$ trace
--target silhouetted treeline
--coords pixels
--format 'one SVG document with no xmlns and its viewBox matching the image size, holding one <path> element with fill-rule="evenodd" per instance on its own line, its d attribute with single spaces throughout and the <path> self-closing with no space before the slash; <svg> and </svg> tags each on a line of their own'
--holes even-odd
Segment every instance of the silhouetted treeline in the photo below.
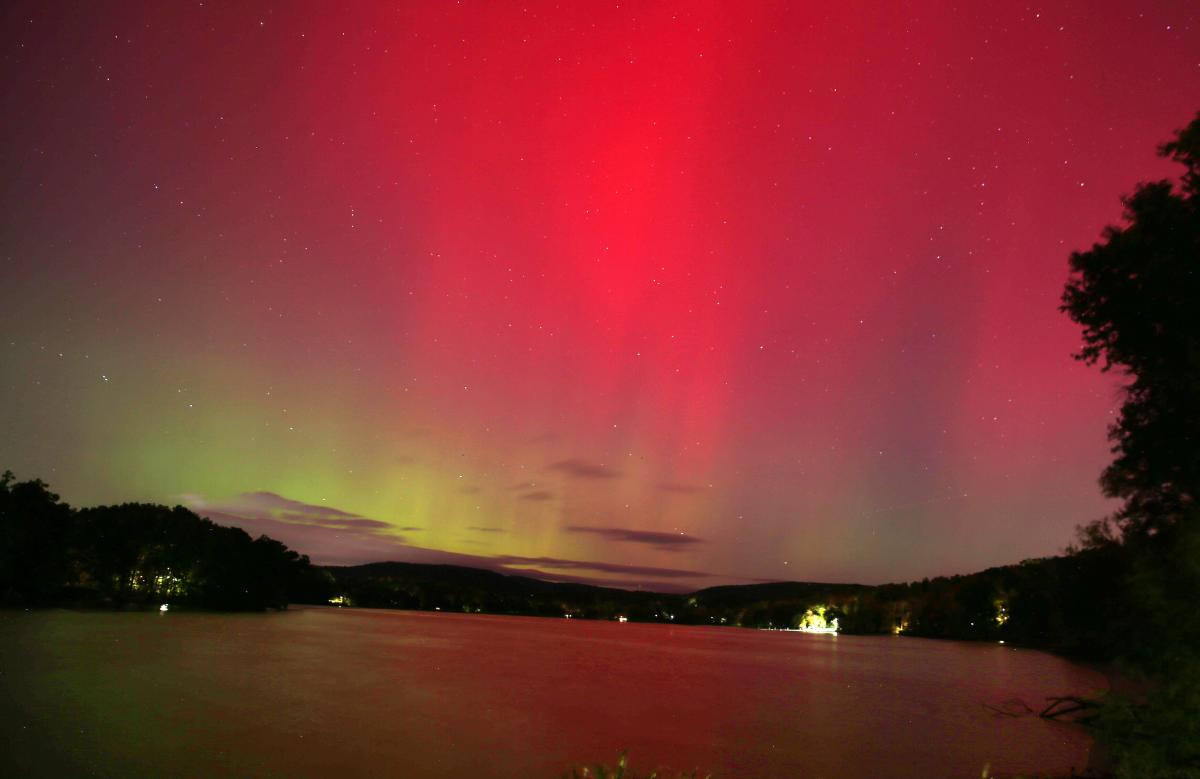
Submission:
<svg viewBox="0 0 1200 779">
<path fill-rule="evenodd" d="M 313 600 L 323 592 L 325 575 L 305 557 L 266 536 L 253 539 L 241 529 L 219 526 L 181 507 L 170 508 L 151 504 L 127 504 L 75 510 L 61 501 L 42 481 L 16 482 L 10 472 L 0 477 L 0 605 L 58 605 L 136 607 L 162 604 L 226 610 L 284 608 L 293 599 Z"/>
<path fill-rule="evenodd" d="M 1038 559 L 971 574 L 880 586 L 784 584 L 721 587 L 698 591 L 684 601 L 697 610 L 702 621 L 768 627 L 795 627 L 808 609 L 824 605 L 827 619 L 837 618 L 842 632 L 854 634 L 891 633 L 945 639 L 1003 641 L 1010 644 L 1037 647 L 1081 657 L 1102 658 L 1112 654 L 1116 596 L 1125 561 L 1111 550 L 1087 550 L 1071 555 Z"/>
<path fill-rule="evenodd" d="M 1160 587 L 1183 575 L 1170 568 L 1148 568 L 1149 553 L 1131 544 L 1098 543 L 1068 556 L 1032 560 L 968 575 L 877 586 L 791 582 L 713 587 L 682 595 L 547 581 L 458 566 L 388 563 L 322 568 L 267 536 L 254 539 L 240 529 L 217 525 L 181 507 L 129 504 L 74 510 L 39 481 L 15 482 L 8 472 L 0 480 L 0 603 L 11 605 L 149 606 L 162 603 L 216 609 L 284 608 L 289 602 L 328 603 L 335 599 L 353 606 L 577 618 L 765 628 L 795 628 L 809 611 L 820 608 L 847 633 L 904 635 L 967 640 L 1001 641 L 1103 660 L 1166 641 L 1179 641 L 1179 631 L 1199 623 L 1185 615 L 1155 618 L 1172 600 L 1167 593 L 1147 597 L 1144 588 L 1164 577 Z M 1128 583 L 1135 574 L 1144 587 L 1131 591 Z M 1155 544 L 1164 545 L 1167 535 L 1157 534 Z"/>
<path fill-rule="evenodd" d="M 1130 562 L 1115 548 L 1084 550 L 1068 556 L 1032 560 L 968 575 L 877 586 L 791 582 L 713 587 L 686 594 L 667 594 L 546 581 L 457 566 L 389 563 L 327 568 L 333 582 L 324 595 L 353 606 L 616 620 L 621 615 L 632 621 L 767 628 L 796 628 L 807 612 L 823 607 L 829 619 L 836 617 L 843 632 L 862 634 L 896 633 L 935 638 L 996 641 L 1049 649 L 1071 655 L 1100 659 L 1112 656 L 1117 639 L 1123 635 L 1126 607 L 1117 592 Z"/>
<path fill-rule="evenodd" d="M 1123 501 L 1119 511 L 1086 527 L 1082 540 L 1087 549 L 1120 560 L 1115 596 L 1105 596 L 1115 660 L 1147 682 L 1150 693 L 1142 698 L 1115 695 L 1106 700 L 1092 725 L 1112 755 L 1117 777 L 1200 777 L 1200 549 L 1200 173 L 1200 119 L 1199 115 L 1159 149 L 1160 155 L 1184 166 L 1179 179 L 1142 182 L 1124 201 L 1123 221 L 1105 229 L 1102 240 L 1087 250 L 1073 253 L 1060 309 L 1082 328 L 1083 346 L 1076 359 L 1122 377 L 1122 404 L 1108 431 L 1114 457 L 1100 479 L 1105 495 Z"/>
</svg>

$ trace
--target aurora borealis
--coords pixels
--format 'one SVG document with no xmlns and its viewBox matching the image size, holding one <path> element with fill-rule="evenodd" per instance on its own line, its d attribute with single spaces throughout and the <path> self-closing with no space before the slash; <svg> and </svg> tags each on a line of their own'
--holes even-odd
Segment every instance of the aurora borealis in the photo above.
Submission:
<svg viewBox="0 0 1200 779">
<path fill-rule="evenodd" d="M 764 579 L 878 582 L 969 571 L 1060 551 L 1076 527 L 1110 510 L 1097 489 L 1117 382 L 1071 360 L 1080 333 L 1057 309 L 1070 251 L 1092 244 L 1135 182 L 1174 173 L 1153 151 L 1200 106 L 1200 30 L 1195 3 L 884 4 L 195 3 L 7 4 L 3 10 L 0 172 L 0 468 L 45 479 L 73 505 L 139 500 L 172 503 L 278 538 L 322 563 L 433 559 L 654 588 Z"/>
</svg>

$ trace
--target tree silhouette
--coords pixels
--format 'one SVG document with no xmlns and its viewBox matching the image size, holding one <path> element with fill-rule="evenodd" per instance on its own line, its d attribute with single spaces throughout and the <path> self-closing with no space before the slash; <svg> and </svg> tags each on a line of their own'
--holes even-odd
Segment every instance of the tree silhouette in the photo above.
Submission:
<svg viewBox="0 0 1200 779">
<path fill-rule="evenodd" d="M 40 480 L 16 482 L 11 471 L 6 471 L 0 478 L 0 602 L 24 602 L 40 605 L 52 602 L 59 594 L 69 574 L 70 564 L 68 549 L 71 532 L 72 513 L 70 507 L 59 501 L 59 496 L 49 491 L 48 486 Z"/>
<path fill-rule="evenodd" d="M 1100 479 L 1106 495 L 1125 501 L 1115 520 L 1122 534 L 1155 534 L 1193 510 L 1200 485 L 1200 188 L 1200 115 L 1159 150 L 1160 154 L 1185 166 L 1179 187 L 1166 180 L 1143 183 L 1125 200 L 1125 225 L 1107 227 L 1099 244 L 1070 256 L 1071 275 L 1063 295 L 1062 310 L 1083 327 L 1084 345 L 1077 358 L 1106 370 L 1119 370 L 1130 378 L 1119 418 L 1109 431 L 1115 457 Z M 1092 528 L 1092 540 L 1103 540 L 1108 529 L 1103 523 Z"/>
<path fill-rule="evenodd" d="M 136 608 L 157 607 L 160 603 L 226 610 L 281 608 L 294 598 L 322 602 L 327 598 L 328 575 L 311 565 L 308 558 L 265 536 L 254 539 L 241 529 L 216 525 L 184 508 L 132 503 L 73 510 L 39 480 L 16 482 L 10 471 L 0 476 L 0 605 L 95 605 Z"/>
<path fill-rule="evenodd" d="M 1125 201 L 1125 225 L 1105 229 L 1103 242 L 1071 256 L 1071 276 L 1064 292 L 1062 310 L 1083 327 L 1084 346 L 1077 358 L 1106 370 L 1117 369 L 1129 377 L 1120 416 L 1109 431 L 1115 457 L 1100 480 L 1106 494 L 1125 501 L 1112 522 L 1103 519 L 1083 531 L 1090 553 L 1107 555 L 1120 589 L 1107 605 L 1107 618 L 1117 629 L 1114 657 L 1150 680 L 1151 693 L 1141 700 L 1110 696 L 1094 725 L 1114 758 L 1117 777 L 1200 776 L 1200 624 L 1195 605 L 1200 599 L 1200 442 L 1200 120 L 1199 116 L 1160 149 L 1160 154 L 1185 166 L 1178 187 L 1165 180 L 1141 184 Z"/>
</svg>

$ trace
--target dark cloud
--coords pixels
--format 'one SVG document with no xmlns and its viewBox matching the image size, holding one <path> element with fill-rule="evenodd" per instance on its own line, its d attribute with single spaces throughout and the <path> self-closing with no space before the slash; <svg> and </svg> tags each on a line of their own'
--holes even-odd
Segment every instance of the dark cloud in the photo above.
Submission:
<svg viewBox="0 0 1200 779">
<path fill-rule="evenodd" d="M 398 526 L 393 529 L 399 532 L 410 532 L 421 531 L 425 529 L 423 527 L 415 526 Z"/>
<path fill-rule="evenodd" d="M 227 501 L 213 503 L 198 495 L 181 496 L 182 502 L 198 514 L 219 523 L 240 527 L 253 535 L 267 535 L 302 553 L 309 553 L 320 560 L 356 557 L 366 550 L 385 544 L 404 543 L 401 532 L 418 528 L 397 528 L 387 522 L 366 517 L 330 506 L 309 504 L 266 491 L 242 493 Z"/>
<path fill-rule="evenodd" d="M 695 493 L 704 490 L 703 486 L 680 483 L 670 483 L 668 482 L 657 485 L 660 490 L 677 493 Z"/>
<path fill-rule="evenodd" d="M 364 518 L 317 518 L 311 521 L 315 524 L 331 527 L 347 529 L 363 529 L 392 530 L 393 526 L 386 522 Z"/>
<path fill-rule="evenodd" d="M 622 477 L 621 473 L 602 464 L 591 463 L 578 458 L 571 458 L 550 464 L 546 469 L 560 472 L 575 478 L 610 479 Z"/>
<path fill-rule="evenodd" d="M 610 527 L 578 526 L 568 526 L 564 529 L 570 532 L 591 534 L 615 541 L 642 544 L 670 550 L 676 550 L 699 543 L 703 543 L 704 539 L 680 533 L 673 533 Z"/>
<path fill-rule="evenodd" d="M 416 563 L 458 565 L 550 580 L 660 591 L 688 591 L 712 581 L 713 575 L 702 571 L 546 557 L 470 554 L 425 548 L 408 543 L 401 532 L 423 530 L 415 525 L 400 527 L 331 507 L 307 504 L 267 492 L 244 493 L 228 501 L 213 503 L 198 495 L 179 496 L 182 502 L 193 510 L 219 524 L 240 527 L 253 535 L 266 534 L 307 555 L 321 565 L 350 565 L 391 560 Z M 691 537 L 611 528 L 572 528 L 572 532 L 594 533 L 617 540 L 634 541 L 668 549 L 700 541 Z M 478 526 L 468 529 L 482 533 L 505 532 L 502 528 Z M 720 577 L 720 582 L 731 581 L 730 577 Z"/>
<path fill-rule="evenodd" d="M 466 485 L 460 487 L 455 491 L 461 494 L 477 494 L 482 492 L 482 488 L 474 485 Z"/>
<path fill-rule="evenodd" d="M 256 510 L 274 512 L 289 512 L 307 517 L 339 517 L 356 518 L 360 515 L 323 505 L 309 504 L 286 498 L 275 493 L 266 491 L 241 493 L 235 500 L 238 505 Z"/>
<path fill-rule="evenodd" d="M 350 564 L 377 560 L 390 549 L 407 547 L 405 536 L 392 532 L 384 532 L 374 528 L 339 528 L 318 524 L 301 524 L 265 516 L 217 510 L 212 507 L 193 507 L 194 511 L 218 524 L 237 527 L 246 531 L 252 536 L 266 535 L 303 554 L 308 554 L 317 564 Z"/>
<path fill-rule="evenodd" d="M 555 497 L 550 491 L 538 490 L 524 494 L 519 496 L 519 499 L 531 501 L 547 501 L 551 500 Z"/>
<path fill-rule="evenodd" d="M 496 556 L 493 560 L 504 566 L 538 566 L 542 568 L 565 570 L 580 570 L 660 578 L 708 578 L 710 574 L 696 571 L 668 568 L 639 566 L 589 561 L 582 561 L 543 557 Z"/>
<path fill-rule="evenodd" d="M 386 522 L 348 514 L 341 512 L 331 515 L 325 515 L 320 512 L 307 512 L 283 511 L 274 516 L 277 520 L 298 524 L 315 524 L 331 527 L 390 530 L 394 527 Z M 339 511 L 335 509 L 331 511 Z"/>
</svg>

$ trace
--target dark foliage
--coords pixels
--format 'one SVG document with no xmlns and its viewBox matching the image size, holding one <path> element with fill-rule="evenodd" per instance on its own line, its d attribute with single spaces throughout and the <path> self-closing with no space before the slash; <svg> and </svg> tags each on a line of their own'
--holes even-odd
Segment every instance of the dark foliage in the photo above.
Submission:
<svg viewBox="0 0 1200 779">
<path fill-rule="evenodd" d="M 27 601 L 34 603 L 46 603 L 57 597 L 70 574 L 71 564 L 69 549 L 72 532 L 72 511 L 40 480 L 15 483 L 12 472 L 5 472 L 0 479 L 0 602 Z"/>
<path fill-rule="evenodd" d="M 1063 310 L 1083 327 L 1084 346 L 1078 358 L 1128 377 L 1120 416 L 1109 431 L 1115 457 L 1100 480 L 1106 494 L 1124 500 L 1116 516 L 1083 529 L 1084 552 L 1112 557 L 1117 590 L 1100 596 L 1114 638 L 1105 648 L 1129 672 L 1144 677 L 1151 692 L 1140 699 L 1112 697 L 1096 719 L 1097 732 L 1113 754 L 1118 775 L 1151 777 L 1200 776 L 1200 567 L 1200 297 L 1200 115 L 1159 152 L 1185 167 L 1178 187 L 1165 180 L 1142 184 L 1125 201 L 1125 225 L 1106 229 L 1103 242 L 1070 257 L 1072 274 L 1063 296 Z"/>
<path fill-rule="evenodd" d="M 1116 521 L 1124 533 L 1153 533 L 1183 516 L 1195 504 L 1200 484 L 1200 116 L 1159 151 L 1185 167 L 1180 187 L 1166 180 L 1141 184 L 1125 201 L 1125 224 L 1106 228 L 1102 242 L 1069 258 L 1072 274 L 1064 292 L 1062 309 L 1083 328 L 1084 345 L 1078 357 L 1088 363 L 1119 371 L 1129 378 L 1120 415 L 1110 431 L 1115 458 L 1105 471 L 1101 481 L 1106 494 L 1126 501 Z"/>
<path fill-rule="evenodd" d="M 808 610 L 824 606 L 828 618 L 838 617 L 841 631 L 858 635 L 895 633 L 932 638 L 997 641 L 1047 649 L 1082 658 L 1108 659 L 1118 639 L 1109 605 L 1115 602 L 1127 561 L 1113 548 L 1085 550 L 1069 556 L 1033 560 L 967 575 L 880 586 L 794 582 L 713 587 L 686 594 L 667 594 L 558 583 L 465 567 L 392 562 L 324 569 L 332 576 L 332 589 L 317 592 L 316 603 L 337 595 L 353 606 L 539 616 L 614 619 L 621 615 L 632 621 L 762 628 L 795 628 Z"/>
<path fill-rule="evenodd" d="M 240 529 L 219 526 L 183 508 L 146 504 L 129 504 L 74 510 L 65 504 L 40 481 L 14 482 L 12 473 L 4 473 L 0 489 L 0 603 L 11 605 L 97 605 L 121 607 L 151 606 L 166 602 L 178 606 L 229 610 L 285 607 L 291 598 L 304 597 L 327 586 L 324 573 L 310 565 L 308 559 L 265 536 L 254 539 Z"/>
<path fill-rule="evenodd" d="M 1155 567 L 1130 556 L 1128 545 L 1101 544 L 1069 556 L 1033 560 L 967 575 L 879 586 L 793 582 L 713 587 L 682 595 L 553 582 L 458 566 L 393 563 L 321 568 L 269 537 L 253 539 L 240 529 L 219 526 L 182 508 L 137 503 L 73 511 L 38 481 L 14 483 L 9 473 L 0 494 L 0 602 L 13 605 L 65 604 L 134 607 L 163 603 L 217 609 L 259 609 L 297 602 L 325 604 L 338 595 L 355 606 L 596 619 L 770 628 L 795 628 L 808 610 L 823 607 L 847 634 L 902 633 L 921 637 L 994 641 L 1049 649 L 1074 656 L 1107 659 L 1120 654 L 1130 621 L 1155 618 L 1153 635 L 1139 639 L 1138 646 L 1150 653 L 1158 640 L 1175 645 L 1198 624 L 1172 592 L 1193 586 L 1196 570 L 1186 567 Z M 1125 593 L 1131 580 L 1138 581 L 1145 603 L 1133 604 Z M 1166 544 L 1173 534 L 1162 534 L 1146 543 Z"/>
</svg>

